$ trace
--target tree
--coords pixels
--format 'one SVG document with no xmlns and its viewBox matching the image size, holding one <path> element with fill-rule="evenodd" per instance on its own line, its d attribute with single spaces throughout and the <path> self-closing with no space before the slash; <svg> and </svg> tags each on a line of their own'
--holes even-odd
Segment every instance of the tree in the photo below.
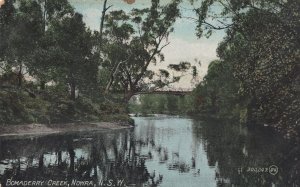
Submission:
<svg viewBox="0 0 300 187">
<path fill-rule="evenodd" d="M 0 12 L 0 50 L 0 58 L 1 76 L 0 78 L 1 90 L 0 89 L 2 107 L 0 119 L 1 123 L 8 123 L 39 122 L 46 123 L 79 120 L 99 120 L 103 114 L 112 112 L 123 113 L 125 110 L 123 105 L 110 105 L 105 106 L 107 110 L 103 112 L 103 106 L 107 103 L 99 103 L 99 83 L 97 78 L 99 66 L 99 55 L 97 45 L 99 41 L 97 32 L 92 33 L 89 29 L 87 29 L 80 14 L 76 13 L 67 0 L 29 0 L 15 1 L 11 0 L 1 7 Z M 80 94 L 80 98 L 75 100 L 76 96 L 76 92 Z"/>
<path fill-rule="evenodd" d="M 28 73 L 38 81 L 40 82 L 42 88 L 49 81 L 54 80 L 57 75 L 53 73 L 53 68 L 50 68 L 52 63 L 55 59 L 54 51 L 51 47 L 51 39 L 46 29 L 55 21 L 61 19 L 65 16 L 74 13 L 73 9 L 66 0 L 58 1 L 49 1 L 45 0 L 43 1 L 19 1 L 20 5 L 15 8 L 13 1 L 8 1 L 1 10 L 1 42 L 2 52 L 1 57 L 4 62 L 2 69 L 5 69 L 5 71 L 18 70 L 19 86 L 22 83 L 23 75 Z"/>
<path fill-rule="evenodd" d="M 212 114 L 224 118 L 222 117 L 230 118 L 238 116 L 239 118 L 239 113 L 235 114 L 237 108 L 243 103 L 240 103 L 240 96 L 238 95 L 239 85 L 239 80 L 234 77 L 232 67 L 231 62 L 219 60 L 215 60 L 210 63 L 207 74 L 203 79 L 202 83 L 198 85 L 194 91 L 196 107 L 199 112 L 205 113 L 210 115 Z"/>
<path fill-rule="evenodd" d="M 39 41 L 38 46 L 33 52 L 32 57 L 32 61 L 29 67 L 28 67 L 30 72 L 34 77 L 40 84 L 41 89 L 45 89 L 45 83 L 52 81 L 57 81 L 57 77 L 59 77 L 59 72 L 55 71 L 54 64 L 52 63 L 56 61 L 57 52 L 51 37 L 47 29 L 52 26 L 51 25 L 69 15 L 74 15 L 74 10 L 71 6 L 67 0 L 38 0 L 42 14 L 43 28 L 43 32 L 42 36 Z"/>
<path fill-rule="evenodd" d="M 42 21 L 41 16 L 42 12 L 38 3 L 34 1 L 21 1 L 18 10 L 18 14 L 13 15 L 4 15 L 2 21 L 3 19 L 4 28 L 3 26 L 5 36 L 4 43 L 3 51 L 1 56 L 5 63 L 5 68 L 8 72 L 12 70 L 17 71 L 19 86 L 22 86 L 23 75 L 27 73 L 27 68 L 31 61 L 31 57 L 32 53 L 37 46 L 38 42 L 42 35 Z M 8 6 L 8 8 L 3 9 L 11 11 L 10 14 L 13 13 L 14 9 L 12 4 L 8 3 L 5 7 Z"/>
<path fill-rule="evenodd" d="M 247 109 L 248 122 L 268 124 L 290 136 L 299 133 L 299 118 L 298 116 L 300 103 L 299 98 L 299 62 L 299 13 L 300 7 L 295 1 L 265 0 L 260 2 L 252 1 L 232 1 L 224 3 L 223 1 L 204 1 L 201 8 L 197 9 L 199 17 L 198 33 L 199 37 L 205 31 L 210 32 L 214 29 L 222 29 L 222 27 L 206 23 L 209 16 L 209 7 L 215 3 L 219 3 L 223 6 L 222 17 L 231 17 L 230 24 L 222 22 L 223 26 L 227 28 L 227 36 L 218 49 L 218 53 L 221 59 L 230 63 L 234 77 L 240 80 L 239 95 L 249 98 Z"/>
<path fill-rule="evenodd" d="M 98 68 L 98 64 L 93 61 L 92 44 L 92 36 L 90 31 L 86 29 L 86 27 L 82 19 L 82 15 L 75 13 L 70 16 L 56 22 L 52 24 L 49 28 L 49 34 L 52 39 L 53 46 L 51 46 L 57 54 L 55 55 L 50 55 L 52 58 L 56 56 L 55 66 L 59 72 L 59 82 L 68 85 L 70 88 L 71 99 L 75 100 L 75 93 L 77 89 L 84 88 L 84 86 L 90 82 L 96 81 L 97 72 Z"/>
<path fill-rule="evenodd" d="M 106 15 L 105 21 L 106 21 L 104 34 L 106 46 L 104 50 L 105 56 L 103 61 L 103 67 L 109 70 L 110 74 L 110 79 L 105 89 L 107 93 L 112 88 L 124 91 L 124 98 L 127 102 L 135 92 L 142 90 L 149 89 L 150 85 L 166 85 L 162 79 L 168 76 L 165 69 L 158 72 L 150 71 L 148 68 L 150 64 L 155 64 L 159 61 L 163 61 L 164 57 L 161 53 L 162 49 L 170 43 L 167 40 L 169 35 L 173 30 L 172 26 L 179 15 L 178 5 L 180 1 L 175 1 L 165 6 L 161 6 L 158 0 L 153 0 L 152 3 L 151 8 L 141 9 L 133 9 L 130 13 L 126 13 L 123 11 L 113 11 Z M 159 80 L 153 80 L 155 73 Z"/>
<path fill-rule="evenodd" d="M 8 47 L 8 37 L 13 25 L 14 17 L 12 16 L 15 12 L 16 11 L 13 5 L 13 3 L 12 1 L 8 1 L 3 5 L 2 6 L 0 10 L 0 51 L 1 71 L 7 72 L 5 65 L 1 63 L 6 60 L 7 56 L 6 50 Z"/>
</svg>

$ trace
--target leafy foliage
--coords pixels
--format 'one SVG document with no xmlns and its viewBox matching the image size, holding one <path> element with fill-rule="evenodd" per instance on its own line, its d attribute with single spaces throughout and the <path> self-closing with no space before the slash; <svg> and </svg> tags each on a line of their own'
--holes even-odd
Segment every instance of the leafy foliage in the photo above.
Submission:
<svg viewBox="0 0 300 187">
<path fill-rule="evenodd" d="M 236 103 L 241 105 L 241 116 L 251 123 L 262 123 L 270 125 L 282 132 L 289 137 L 299 134 L 299 112 L 300 107 L 299 94 L 299 19 L 299 3 L 292 1 L 280 2 L 282 1 L 269 1 L 267 0 L 260 3 L 255 3 L 250 1 L 232 2 L 224 5 L 224 9 L 221 15 L 232 15 L 232 22 L 227 32 L 227 36 L 218 48 L 218 54 L 221 59 L 220 65 L 227 66 L 229 71 L 226 74 L 231 76 L 235 81 L 231 82 L 226 79 L 223 80 L 218 78 L 223 75 L 212 67 L 210 67 L 204 82 L 198 88 L 200 95 L 205 97 L 210 102 L 204 102 L 214 105 L 215 96 L 220 97 L 224 94 L 229 94 L 238 100 L 242 97 L 244 102 L 240 101 Z M 205 20 L 208 13 L 205 7 L 211 5 L 215 1 L 205 1 L 199 14 L 201 18 L 198 22 L 205 25 Z M 223 85 L 233 86 L 233 92 L 219 92 Z M 230 98 L 220 99 L 232 104 Z M 214 62 L 210 65 L 222 67 Z M 217 105 L 223 109 L 224 105 Z"/>
<path fill-rule="evenodd" d="M 161 88 L 179 80 L 178 78 L 170 76 L 170 73 L 166 70 L 153 71 L 149 69 L 149 65 L 154 65 L 165 60 L 162 51 L 169 43 L 168 38 L 170 33 L 173 32 L 173 25 L 180 14 L 178 9 L 179 1 L 174 1 L 164 6 L 157 0 L 153 0 L 150 8 L 140 9 L 133 9 L 131 12 L 127 13 L 123 11 L 111 11 L 105 18 L 104 37 L 105 45 L 102 52 L 103 58 L 102 66 L 110 71 L 110 78 L 106 87 L 106 92 L 113 91 L 121 91 L 125 92 L 124 99 L 128 101 L 132 96 L 135 93 L 139 91 L 146 91 L 152 89 Z"/>
<path fill-rule="evenodd" d="M 208 72 L 203 81 L 194 91 L 195 102 L 194 107 L 203 114 L 210 115 L 216 115 L 221 118 L 234 118 L 239 116 L 239 111 L 243 103 L 241 98 L 238 94 L 239 85 L 239 81 L 234 77 L 232 71 L 231 64 L 226 61 L 215 60 L 217 61 L 212 61 L 208 68 Z"/>
<path fill-rule="evenodd" d="M 95 50 L 97 45 L 96 41 L 97 33 L 93 33 L 88 29 L 83 21 L 82 15 L 76 13 L 67 0 L 61 0 L 49 1 L 45 0 L 37 1 L 28 0 L 15 2 L 11 0 L 6 3 L 0 10 L 0 26 L 1 40 L 0 65 L 1 69 L 0 73 L 1 93 L 1 124 L 8 123 L 22 123 L 39 122 L 46 123 L 61 122 L 83 120 L 87 121 L 100 120 L 107 114 L 105 110 L 111 113 L 125 113 L 125 106 L 121 105 L 114 105 L 106 107 L 111 104 L 105 103 L 101 97 L 98 81 L 99 56 Z"/>
<path fill-rule="evenodd" d="M 192 114 L 193 110 L 194 110 L 193 105 L 193 97 L 192 97 L 188 95 L 184 96 L 168 95 L 157 95 L 153 94 L 155 95 L 141 95 L 137 98 L 130 101 L 129 106 L 129 110 L 131 113 L 147 115 L 145 114 L 182 114 L 180 115 L 188 114 Z"/>
</svg>

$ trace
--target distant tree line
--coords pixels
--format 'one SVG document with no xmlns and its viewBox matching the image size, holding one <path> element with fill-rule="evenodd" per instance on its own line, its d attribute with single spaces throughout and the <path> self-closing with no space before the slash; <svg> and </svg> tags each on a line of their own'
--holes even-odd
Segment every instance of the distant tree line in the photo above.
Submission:
<svg viewBox="0 0 300 187">
<path fill-rule="evenodd" d="M 166 95 L 154 94 L 152 95 L 141 95 L 132 100 L 129 104 L 129 111 L 132 113 L 140 115 L 155 114 L 166 114 L 181 115 L 192 114 L 193 108 L 193 97 L 188 95 L 184 96 L 170 95 Z"/>
</svg>

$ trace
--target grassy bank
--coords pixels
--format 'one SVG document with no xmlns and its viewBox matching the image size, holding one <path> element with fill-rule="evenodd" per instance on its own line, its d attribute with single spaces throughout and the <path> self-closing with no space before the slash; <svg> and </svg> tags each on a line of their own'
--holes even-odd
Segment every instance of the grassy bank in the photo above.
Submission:
<svg viewBox="0 0 300 187">
<path fill-rule="evenodd" d="M 59 123 L 82 122 L 97 122 L 101 121 L 110 122 L 121 122 L 129 124 L 133 123 L 127 114 L 126 109 L 126 105 L 100 100 L 102 99 L 93 99 L 83 96 L 79 96 L 75 101 L 66 96 L 63 95 L 51 93 L 51 91 L 37 94 L 34 94 L 27 90 L 22 89 L 8 90 L 0 90 L 0 123 L 2 126 L 14 124 L 28 124 L 33 123 L 50 124 Z"/>
</svg>

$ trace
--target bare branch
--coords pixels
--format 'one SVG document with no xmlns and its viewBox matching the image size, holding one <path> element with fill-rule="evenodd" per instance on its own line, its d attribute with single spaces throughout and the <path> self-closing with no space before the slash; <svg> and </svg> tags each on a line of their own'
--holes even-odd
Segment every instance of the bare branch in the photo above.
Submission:
<svg viewBox="0 0 300 187">
<path fill-rule="evenodd" d="M 168 42 L 168 43 L 162 46 L 158 51 L 159 54 L 162 50 L 164 48 L 170 44 L 170 42 Z"/>
<path fill-rule="evenodd" d="M 226 29 L 231 27 L 233 25 L 227 25 L 223 27 L 217 26 L 215 26 L 205 21 L 202 22 L 206 25 L 207 25 L 212 29 L 217 30 L 221 30 Z"/>
<path fill-rule="evenodd" d="M 112 5 L 108 6 L 106 9 L 105 7 L 105 12 L 113 6 L 114 5 Z"/>
<path fill-rule="evenodd" d="M 196 22 L 199 20 L 196 18 L 191 17 L 187 16 L 181 16 L 181 18 L 192 20 Z"/>
</svg>

